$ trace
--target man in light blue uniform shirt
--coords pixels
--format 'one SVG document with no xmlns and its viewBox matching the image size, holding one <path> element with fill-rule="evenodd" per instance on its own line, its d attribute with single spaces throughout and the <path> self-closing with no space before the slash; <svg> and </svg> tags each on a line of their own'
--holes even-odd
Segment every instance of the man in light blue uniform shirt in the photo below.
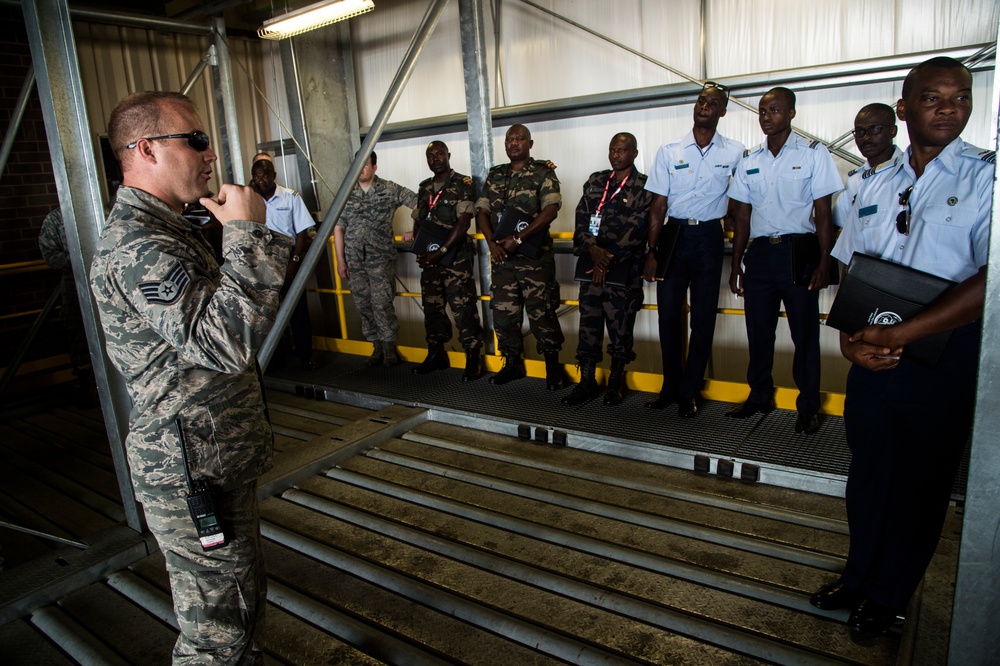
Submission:
<svg viewBox="0 0 1000 666">
<path fill-rule="evenodd" d="M 835 200 L 833 210 L 833 221 L 836 226 L 842 228 L 851 210 L 855 198 L 863 178 L 872 170 L 904 160 L 903 153 L 894 145 L 893 140 L 897 134 L 894 109 L 886 104 L 872 103 L 862 108 L 855 117 L 853 133 L 858 150 L 867 159 L 863 165 L 849 172 L 845 189 Z"/>
<path fill-rule="evenodd" d="M 745 315 L 749 346 L 748 383 L 751 391 L 745 403 L 727 413 L 731 418 L 743 418 L 774 410 L 772 373 L 776 324 L 784 302 L 794 349 L 792 376 L 799 390 L 795 431 L 811 434 L 819 429 L 818 413 L 820 405 L 820 361 L 818 292 L 829 284 L 832 239 L 831 196 L 844 188 L 828 150 L 818 142 L 809 142 L 791 132 L 791 121 L 795 116 L 795 95 L 790 89 L 778 87 L 767 92 L 759 101 L 759 123 L 767 138 L 762 144 L 746 152 L 736 171 L 729 191 L 735 219 L 730 287 L 734 294 L 745 297 Z M 819 244 L 819 261 L 806 286 L 794 284 L 792 277 L 792 238 L 815 233 Z"/>
<path fill-rule="evenodd" d="M 853 364 L 848 375 L 845 404 L 845 432 L 852 455 L 846 490 L 850 545 L 846 566 L 839 580 L 820 589 L 811 599 L 813 605 L 826 610 L 853 608 L 849 621 L 852 633 L 860 637 L 883 633 L 896 622 L 919 583 L 937 545 L 947 510 L 951 489 L 972 425 L 992 202 L 995 154 L 966 144 L 960 137 L 972 111 L 972 74 L 955 59 L 936 57 L 917 66 L 905 79 L 896 115 L 906 122 L 911 144 L 901 162 L 884 165 L 864 178 L 833 255 L 847 263 L 856 251 L 956 281 L 957 285 L 917 315 L 893 326 L 871 325 L 851 335 L 841 334 L 841 352 Z M 931 367 L 900 357 L 909 343 L 946 330 L 952 334 L 937 364 Z"/>
<path fill-rule="evenodd" d="M 264 198 L 266 206 L 266 224 L 268 228 L 294 239 L 295 244 L 286 271 L 280 295 L 283 300 L 301 264 L 301 260 L 315 235 L 315 222 L 300 195 L 295 191 L 276 184 L 276 174 L 273 161 L 268 157 L 254 161 L 251 169 L 252 179 L 250 186 Z M 290 323 L 295 351 L 303 368 L 314 370 L 316 366 L 313 359 L 311 323 L 306 300 L 304 295 L 297 304 L 290 319 Z M 279 350 L 276 359 L 280 363 L 283 352 Z"/>
<path fill-rule="evenodd" d="M 720 118 L 727 113 L 728 88 L 707 81 L 696 102 L 693 113 L 693 130 L 678 141 L 666 144 L 659 149 L 645 188 L 655 194 L 650 210 L 647 255 L 642 277 L 653 282 L 657 264 L 655 252 L 665 222 L 678 227 L 677 241 L 664 279 L 657 284 L 658 323 L 662 362 L 663 382 L 659 397 L 645 404 L 648 408 L 662 409 L 677 401 L 680 417 L 695 417 L 699 410 L 698 399 L 713 344 L 723 261 L 723 220 L 728 214 L 729 201 L 726 195 L 730 180 L 745 148 L 742 143 L 726 138 L 716 131 Z M 683 305 L 690 287 L 690 334 L 686 364 L 684 360 L 684 339 L 687 328 Z"/>
</svg>

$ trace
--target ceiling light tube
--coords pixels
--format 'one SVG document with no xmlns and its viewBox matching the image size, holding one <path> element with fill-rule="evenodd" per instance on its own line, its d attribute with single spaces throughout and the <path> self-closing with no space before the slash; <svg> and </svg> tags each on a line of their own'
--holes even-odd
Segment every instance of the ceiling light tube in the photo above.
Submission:
<svg viewBox="0 0 1000 666">
<path fill-rule="evenodd" d="M 257 31 L 260 38 L 279 40 L 293 36 L 368 12 L 375 8 L 373 0 L 325 0 L 288 13 L 264 22 L 263 26 Z"/>
</svg>

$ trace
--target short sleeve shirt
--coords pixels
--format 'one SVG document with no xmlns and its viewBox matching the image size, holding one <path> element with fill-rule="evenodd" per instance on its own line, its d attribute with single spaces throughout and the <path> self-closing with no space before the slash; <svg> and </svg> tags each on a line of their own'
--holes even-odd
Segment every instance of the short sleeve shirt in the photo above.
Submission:
<svg viewBox="0 0 1000 666">
<path fill-rule="evenodd" d="M 957 138 L 929 163 L 918 180 L 909 162 L 911 152 L 908 148 L 902 161 L 887 168 L 878 169 L 863 179 L 850 214 L 831 254 L 847 264 L 855 252 L 891 261 L 948 279 L 960 282 L 974 275 L 986 264 L 989 240 L 995 153 L 972 146 Z M 913 189 L 909 197 L 911 212 L 909 236 L 897 231 L 896 218 L 905 208 L 899 205 L 900 194 L 912 185 Z"/>
<path fill-rule="evenodd" d="M 272 230 L 287 236 L 294 238 L 300 233 L 316 225 L 300 195 L 291 189 L 276 185 L 275 191 L 271 198 L 266 201 L 266 226 Z"/>
<path fill-rule="evenodd" d="M 744 157 L 738 166 L 728 193 L 730 198 L 752 205 L 750 238 L 800 233 L 812 233 L 816 229 L 811 217 L 814 201 L 843 190 L 843 185 L 827 148 L 817 142 L 812 143 L 793 133 L 774 157 L 768 149 L 766 140 Z"/>
<path fill-rule="evenodd" d="M 837 227 L 843 227 L 861 183 L 864 173 L 872 169 L 870 164 L 867 160 L 863 165 L 849 172 L 845 188 L 835 201 L 832 211 L 833 221 Z M 876 165 L 875 169 L 880 169 L 887 165 L 892 165 L 898 160 L 904 159 L 902 151 L 895 145 L 892 156 L 882 164 Z"/>
<path fill-rule="evenodd" d="M 703 220 L 717 219 L 724 216 L 728 206 L 727 188 L 745 149 L 742 143 L 727 138 L 717 132 L 703 151 L 696 142 L 692 131 L 677 141 L 663 145 L 657 152 L 651 172 L 645 186 L 647 190 L 667 197 L 668 209 L 666 214 L 670 217 Z"/>
</svg>

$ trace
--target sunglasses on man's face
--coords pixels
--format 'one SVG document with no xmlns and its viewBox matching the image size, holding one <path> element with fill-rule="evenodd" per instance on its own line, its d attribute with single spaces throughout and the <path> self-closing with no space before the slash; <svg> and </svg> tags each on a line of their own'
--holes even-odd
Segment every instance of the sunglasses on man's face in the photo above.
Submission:
<svg viewBox="0 0 1000 666">
<path fill-rule="evenodd" d="M 182 133 L 165 135 L 150 137 L 142 137 L 148 141 L 171 139 L 186 139 L 189 146 L 198 152 L 203 152 L 209 148 L 210 142 L 209 136 L 203 132 L 196 131 L 189 133 Z M 127 145 L 125 149 L 134 149 L 140 139 Z"/>
<path fill-rule="evenodd" d="M 896 222 L 896 227 L 898 232 L 904 235 L 908 235 L 910 231 L 910 222 L 912 213 L 912 209 L 909 202 L 909 199 L 913 189 L 912 185 L 899 194 L 899 205 L 905 208 L 897 215 Z"/>
</svg>

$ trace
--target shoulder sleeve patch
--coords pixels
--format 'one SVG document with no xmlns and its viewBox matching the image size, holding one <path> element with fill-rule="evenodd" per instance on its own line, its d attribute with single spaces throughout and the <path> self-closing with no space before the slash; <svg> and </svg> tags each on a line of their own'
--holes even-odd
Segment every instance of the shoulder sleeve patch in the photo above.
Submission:
<svg viewBox="0 0 1000 666">
<path fill-rule="evenodd" d="M 146 282 L 139 285 L 141 291 L 148 303 L 156 305 L 169 305 L 176 302 L 190 282 L 190 278 L 178 260 L 163 280 L 156 282 Z"/>
</svg>

